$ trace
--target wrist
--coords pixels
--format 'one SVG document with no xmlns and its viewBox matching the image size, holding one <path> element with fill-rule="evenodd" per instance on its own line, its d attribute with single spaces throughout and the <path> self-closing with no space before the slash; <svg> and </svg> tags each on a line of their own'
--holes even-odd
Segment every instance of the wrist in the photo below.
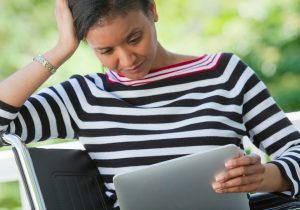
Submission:
<svg viewBox="0 0 300 210">
<path fill-rule="evenodd" d="M 55 47 L 63 49 L 66 51 L 67 51 L 73 54 L 77 49 L 78 47 L 80 42 L 78 41 L 72 41 L 66 42 L 58 41 L 57 45 Z"/>
<path fill-rule="evenodd" d="M 257 191 L 258 192 L 280 192 L 285 191 L 290 189 L 290 187 L 286 179 L 284 178 L 279 169 L 275 164 L 269 163 L 265 163 L 267 164 L 264 164 L 266 170 L 265 171 L 264 176 L 264 180 L 261 185 Z"/>
<path fill-rule="evenodd" d="M 54 50 L 61 53 L 62 56 L 70 58 L 74 53 L 77 49 L 79 45 L 80 44 L 71 43 L 67 43 L 69 44 L 58 42 L 53 49 Z"/>
<path fill-rule="evenodd" d="M 43 54 L 43 57 L 55 67 L 55 69 L 57 69 L 73 55 L 77 48 L 72 48 L 69 46 L 64 45 L 60 44 L 58 44 L 55 46 L 49 51 L 47 53 Z"/>
</svg>

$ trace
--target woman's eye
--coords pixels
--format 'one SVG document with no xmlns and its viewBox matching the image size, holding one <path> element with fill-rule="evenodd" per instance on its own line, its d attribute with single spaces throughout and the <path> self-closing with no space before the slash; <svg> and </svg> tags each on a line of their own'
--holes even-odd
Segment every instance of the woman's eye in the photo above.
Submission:
<svg viewBox="0 0 300 210">
<path fill-rule="evenodd" d="M 102 52 L 101 53 L 101 54 L 106 55 L 108 55 L 112 53 L 112 50 L 110 48 L 109 50 Z"/>
<path fill-rule="evenodd" d="M 130 41 L 130 43 L 135 43 L 139 41 L 140 37 L 140 36 Z"/>
</svg>

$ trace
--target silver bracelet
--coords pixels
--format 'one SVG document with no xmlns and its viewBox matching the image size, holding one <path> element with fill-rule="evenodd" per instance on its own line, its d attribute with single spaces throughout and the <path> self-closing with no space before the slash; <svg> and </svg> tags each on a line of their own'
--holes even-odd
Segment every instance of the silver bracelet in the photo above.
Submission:
<svg viewBox="0 0 300 210">
<path fill-rule="evenodd" d="M 52 76 L 55 72 L 56 74 L 56 70 L 51 63 L 48 62 L 45 58 L 40 55 L 38 55 L 34 57 L 33 60 L 35 60 L 42 64 L 42 65 L 48 69 Z"/>
</svg>

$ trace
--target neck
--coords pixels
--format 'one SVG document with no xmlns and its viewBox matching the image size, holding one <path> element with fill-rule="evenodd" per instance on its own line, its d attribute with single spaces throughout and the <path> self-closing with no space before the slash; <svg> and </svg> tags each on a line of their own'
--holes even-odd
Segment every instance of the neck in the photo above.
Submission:
<svg viewBox="0 0 300 210">
<path fill-rule="evenodd" d="M 158 42 L 157 50 L 155 58 L 153 63 L 150 69 L 151 70 L 156 69 L 167 66 L 174 64 L 177 62 L 175 55 L 175 54 L 168 51 Z"/>
<path fill-rule="evenodd" d="M 199 58 L 199 56 L 186 55 L 178 54 L 170 52 L 163 48 L 163 47 L 158 41 L 158 45 L 156 54 L 155 59 L 150 69 L 150 70 L 157 69 L 163 67 L 164 67 L 178 63 L 188 61 L 194 59 Z"/>
</svg>

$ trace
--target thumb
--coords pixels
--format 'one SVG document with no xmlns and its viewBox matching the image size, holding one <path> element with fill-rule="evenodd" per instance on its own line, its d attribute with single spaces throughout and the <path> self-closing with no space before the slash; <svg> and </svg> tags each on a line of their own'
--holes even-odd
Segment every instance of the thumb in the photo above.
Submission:
<svg viewBox="0 0 300 210">
<path fill-rule="evenodd" d="M 241 157 L 244 157 L 246 155 L 239 149 L 238 148 L 239 158 Z"/>
</svg>

